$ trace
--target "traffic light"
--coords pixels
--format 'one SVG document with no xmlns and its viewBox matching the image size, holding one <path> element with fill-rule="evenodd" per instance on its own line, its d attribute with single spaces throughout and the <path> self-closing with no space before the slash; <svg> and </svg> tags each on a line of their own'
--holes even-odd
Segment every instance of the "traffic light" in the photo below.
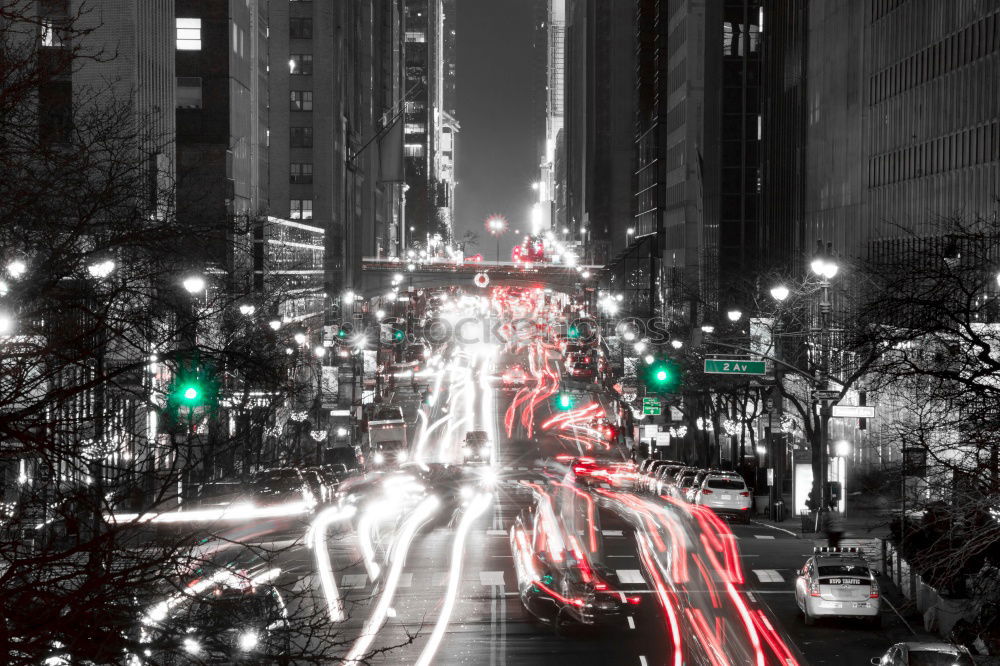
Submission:
<svg viewBox="0 0 1000 666">
<path fill-rule="evenodd" d="M 194 356 L 179 360 L 167 398 L 173 414 L 175 418 L 185 411 L 189 416 L 197 410 L 211 409 L 218 404 L 219 381 L 213 367 Z"/>
<path fill-rule="evenodd" d="M 669 360 L 657 359 L 647 366 L 644 371 L 643 382 L 648 393 L 672 393 L 677 389 L 680 382 L 680 374 L 678 370 Z"/>
<path fill-rule="evenodd" d="M 568 393 L 560 393 L 556 396 L 555 403 L 556 408 L 562 411 L 566 411 L 572 409 L 575 403 L 574 397 Z"/>
<path fill-rule="evenodd" d="M 353 327 L 350 323 L 342 323 L 339 327 L 335 335 L 337 342 L 342 343 L 348 343 Z"/>
<path fill-rule="evenodd" d="M 567 337 L 572 340 L 579 339 L 580 335 L 579 328 L 575 325 L 571 325 L 568 329 L 567 333 Z"/>
</svg>

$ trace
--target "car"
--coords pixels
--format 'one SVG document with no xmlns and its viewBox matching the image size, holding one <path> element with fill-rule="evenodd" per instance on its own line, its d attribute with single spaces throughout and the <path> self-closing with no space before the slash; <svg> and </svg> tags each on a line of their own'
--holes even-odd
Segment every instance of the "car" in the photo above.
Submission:
<svg viewBox="0 0 1000 666">
<path fill-rule="evenodd" d="M 513 365 L 505 370 L 501 376 L 502 389 L 511 390 L 523 387 L 528 382 L 528 375 L 521 365 Z"/>
<path fill-rule="evenodd" d="M 734 474 L 710 473 L 702 479 L 701 483 L 694 494 L 694 503 L 712 509 L 715 513 L 736 518 L 745 523 L 750 522 L 752 501 L 750 491 L 742 477 Z M 695 484 L 699 477 L 695 476 Z"/>
<path fill-rule="evenodd" d="M 557 631 L 567 621 L 586 626 L 606 626 L 620 622 L 622 616 L 635 612 L 629 607 L 642 602 L 639 596 L 628 596 L 618 588 L 621 584 L 615 571 L 592 559 L 579 545 L 573 535 L 565 530 L 555 512 L 541 500 L 517 516 L 510 530 L 510 543 L 519 595 L 524 608 L 538 620 L 552 624 Z M 557 540 L 550 531 L 554 529 L 561 533 Z M 563 545 L 555 552 L 556 542 Z"/>
<path fill-rule="evenodd" d="M 297 468 L 275 468 L 261 471 L 253 475 L 247 487 L 248 498 L 257 506 L 264 506 L 304 501 L 309 508 L 315 507 L 319 499 L 314 493 L 307 480 Z"/>
<path fill-rule="evenodd" d="M 482 430 L 472 430 L 467 433 L 463 441 L 462 453 L 464 464 L 490 464 L 492 457 L 492 446 L 488 434 Z"/>
<path fill-rule="evenodd" d="M 686 491 L 692 487 L 693 481 L 699 470 L 698 468 L 689 467 L 685 467 L 678 471 L 674 478 L 673 484 L 670 485 L 669 490 L 674 497 L 682 500 L 686 500 Z"/>
<path fill-rule="evenodd" d="M 691 503 L 695 503 L 697 495 L 700 490 L 703 481 L 709 474 L 726 474 L 730 473 L 722 470 L 711 468 L 700 468 L 696 473 L 689 486 L 685 487 L 683 494 L 685 500 Z"/>
<path fill-rule="evenodd" d="M 862 618 L 875 627 L 881 626 L 881 597 L 875 573 L 870 567 L 862 552 L 858 548 L 818 547 L 799 571 L 795 583 L 795 601 L 802 612 L 805 624 L 812 625 L 817 618 L 832 617 Z"/>
<path fill-rule="evenodd" d="M 326 481 L 318 468 L 302 468 L 300 471 L 314 497 L 320 503 L 326 503 L 333 500 L 335 485 L 329 485 Z"/>
<path fill-rule="evenodd" d="M 636 482 L 636 468 L 633 462 L 598 460 L 592 457 L 576 457 L 570 463 L 569 468 L 572 481 L 579 484 L 590 486 L 602 484 L 622 490 L 634 490 Z"/>
<path fill-rule="evenodd" d="M 659 468 L 650 483 L 651 487 L 650 491 L 657 495 L 662 495 L 670 492 L 670 487 L 673 483 L 675 475 L 684 467 L 683 463 L 672 463 L 663 466 Z"/>
<path fill-rule="evenodd" d="M 140 643 L 144 644 L 143 657 L 132 663 L 167 664 L 212 663 L 238 664 L 289 663 L 290 631 L 287 607 L 278 589 L 269 582 L 264 582 L 244 572 L 219 570 L 207 578 L 200 579 L 187 586 L 187 592 L 177 593 L 171 600 L 154 606 L 142 619 L 143 631 Z"/>
<path fill-rule="evenodd" d="M 643 470 L 638 482 L 638 489 L 644 491 L 652 492 L 654 488 L 653 481 L 659 470 L 666 466 L 677 465 L 683 466 L 683 464 L 676 461 L 657 459 L 651 459 Z"/>
<path fill-rule="evenodd" d="M 566 371 L 569 377 L 576 379 L 594 379 L 597 371 L 597 364 L 593 356 L 588 353 L 576 353 L 568 356 L 566 362 Z"/>
<path fill-rule="evenodd" d="M 874 666 L 974 666 L 974 661 L 969 652 L 963 647 L 940 642 L 902 642 L 894 645 L 880 658 L 872 658 L 870 663 Z"/>
</svg>

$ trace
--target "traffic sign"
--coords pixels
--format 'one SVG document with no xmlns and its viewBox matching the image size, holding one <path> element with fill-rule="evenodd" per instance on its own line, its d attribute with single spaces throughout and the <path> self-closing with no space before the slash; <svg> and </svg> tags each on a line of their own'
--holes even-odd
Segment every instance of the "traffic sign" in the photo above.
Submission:
<svg viewBox="0 0 1000 666">
<path fill-rule="evenodd" d="M 643 414 L 646 415 L 657 416 L 661 414 L 661 404 L 659 398 L 647 398 L 643 398 Z"/>
<path fill-rule="evenodd" d="M 704 359 L 704 372 L 710 374 L 766 375 L 766 363 L 763 361 L 755 361 L 735 359 Z"/>
<path fill-rule="evenodd" d="M 832 417 L 853 418 L 875 418 L 875 406 L 834 405 L 832 408 Z"/>
<path fill-rule="evenodd" d="M 476 273 L 474 280 L 475 285 L 480 288 L 484 288 L 488 286 L 490 281 L 488 275 L 485 273 Z"/>
<path fill-rule="evenodd" d="M 841 394 L 840 390 L 814 390 L 813 395 L 814 399 L 819 400 L 835 400 L 839 398 Z"/>
</svg>

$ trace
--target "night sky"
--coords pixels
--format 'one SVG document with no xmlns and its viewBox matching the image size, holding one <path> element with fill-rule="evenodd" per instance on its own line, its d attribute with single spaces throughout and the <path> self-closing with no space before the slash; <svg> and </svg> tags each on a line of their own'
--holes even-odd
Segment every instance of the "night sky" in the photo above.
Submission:
<svg viewBox="0 0 1000 666">
<path fill-rule="evenodd" d="M 538 178 L 539 157 L 531 123 L 532 85 L 532 46 L 533 0 L 458 0 L 457 113 L 461 128 L 459 139 L 457 205 L 455 232 L 459 241 L 467 228 L 480 236 L 480 250 L 489 261 L 495 257 L 495 243 L 482 224 L 491 213 L 501 213 L 509 219 L 511 230 L 528 227 L 528 213 L 534 197 L 530 184 Z M 514 234 L 509 232 L 502 241 L 502 257 L 508 260 Z"/>
</svg>

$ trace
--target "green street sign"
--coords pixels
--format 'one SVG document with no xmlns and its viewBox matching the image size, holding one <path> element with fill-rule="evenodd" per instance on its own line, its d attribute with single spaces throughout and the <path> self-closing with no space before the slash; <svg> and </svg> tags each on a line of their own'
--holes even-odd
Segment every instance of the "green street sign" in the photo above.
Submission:
<svg viewBox="0 0 1000 666">
<path fill-rule="evenodd" d="M 661 415 L 661 404 L 659 398 L 643 398 L 643 414 L 646 415 L 656 416 Z"/>
<path fill-rule="evenodd" d="M 766 375 L 766 363 L 762 361 L 736 360 L 730 359 L 705 359 L 704 364 L 704 372 L 710 374 Z"/>
</svg>

